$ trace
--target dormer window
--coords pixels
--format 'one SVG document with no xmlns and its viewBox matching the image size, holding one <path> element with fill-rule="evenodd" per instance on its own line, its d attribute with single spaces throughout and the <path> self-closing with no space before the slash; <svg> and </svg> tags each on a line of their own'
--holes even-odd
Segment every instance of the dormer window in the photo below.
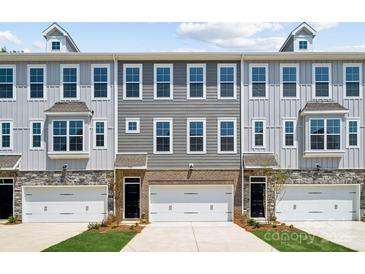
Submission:
<svg viewBox="0 0 365 274">
<path fill-rule="evenodd" d="M 60 51 L 60 41 L 53 41 L 51 45 L 52 45 L 52 51 Z"/>
<path fill-rule="evenodd" d="M 307 50 L 308 48 L 308 41 L 304 40 L 300 41 L 299 42 L 299 49 L 302 50 Z"/>
</svg>

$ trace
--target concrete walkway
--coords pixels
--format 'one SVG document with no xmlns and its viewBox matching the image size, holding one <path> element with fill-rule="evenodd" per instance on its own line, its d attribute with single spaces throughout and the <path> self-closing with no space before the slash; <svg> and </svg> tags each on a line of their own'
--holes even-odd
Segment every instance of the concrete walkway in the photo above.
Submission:
<svg viewBox="0 0 365 274">
<path fill-rule="evenodd" d="M 318 222 L 311 221 L 309 222 L 291 222 L 294 226 L 302 230 L 330 241 L 334 242 L 352 249 L 358 251 L 365 251 L 365 222 L 347 221 L 324 221 Z"/>
<path fill-rule="evenodd" d="M 88 225 L 84 223 L 25 223 L 24 224 L 12 225 L 0 225 L 0 252 L 11 252 L 16 251 L 18 252 L 41 251 L 51 246 L 76 235 L 86 230 Z"/>
<path fill-rule="evenodd" d="M 132 251 L 141 252 L 151 251 L 156 252 L 206 252 L 210 251 L 217 252 L 225 252 L 229 251 L 240 252 L 247 251 L 251 252 L 262 251 L 277 251 L 255 236 L 235 224 L 227 222 L 214 222 L 210 223 L 188 222 L 182 222 L 180 223 L 154 223 L 149 225 L 139 234 L 130 241 L 121 251 L 130 252 Z"/>
</svg>

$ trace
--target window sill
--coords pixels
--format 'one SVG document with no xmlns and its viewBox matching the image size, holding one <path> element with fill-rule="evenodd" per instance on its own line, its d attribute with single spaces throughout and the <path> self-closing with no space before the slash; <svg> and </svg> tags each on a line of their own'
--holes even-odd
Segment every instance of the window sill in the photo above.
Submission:
<svg viewBox="0 0 365 274">
<path fill-rule="evenodd" d="M 89 156 L 89 152 L 48 152 L 48 157 L 51 159 L 56 159 L 54 160 L 61 159 L 89 159 L 90 155 Z"/>
<path fill-rule="evenodd" d="M 30 98 L 26 101 L 31 102 L 44 102 L 48 100 L 45 98 Z"/>
<path fill-rule="evenodd" d="M 305 151 L 303 157 L 306 158 L 339 158 L 344 156 L 345 151 L 341 150 L 336 150 L 332 151 L 328 150 L 318 151 Z"/>
<path fill-rule="evenodd" d="M 0 102 L 16 102 L 16 99 L 8 98 L 0 98 Z"/>
<path fill-rule="evenodd" d="M 108 97 L 104 97 L 96 98 L 98 97 L 94 97 L 93 96 L 92 101 L 109 101 L 112 100 Z"/>
</svg>

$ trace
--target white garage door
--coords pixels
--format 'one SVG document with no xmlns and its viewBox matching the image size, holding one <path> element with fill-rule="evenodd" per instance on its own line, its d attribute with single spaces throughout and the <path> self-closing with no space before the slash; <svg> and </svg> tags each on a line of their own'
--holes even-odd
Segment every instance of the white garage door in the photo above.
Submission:
<svg viewBox="0 0 365 274">
<path fill-rule="evenodd" d="M 342 185 L 338 186 L 328 185 L 315 185 L 307 186 L 302 185 L 298 186 L 286 186 L 280 194 L 276 209 L 278 220 L 286 221 L 319 220 L 358 220 L 359 216 L 359 190 L 358 185 Z"/>
<path fill-rule="evenodd" d="M 215 186 L 199 186 L 195 185 L 183 186 L 150 186 L 150 221 L 154 222 L 155 221 L 232 221 L 233 185 Z"/>
<path fill-rule="evenodd" d="M 27 187 L 23 187 L 23 222 L 101 222 L 107 214 L 107 186 L 71 186 L 63 187 L 56 186 L 46 187 L 42 186 L 38 187 Z"/>
</svg>

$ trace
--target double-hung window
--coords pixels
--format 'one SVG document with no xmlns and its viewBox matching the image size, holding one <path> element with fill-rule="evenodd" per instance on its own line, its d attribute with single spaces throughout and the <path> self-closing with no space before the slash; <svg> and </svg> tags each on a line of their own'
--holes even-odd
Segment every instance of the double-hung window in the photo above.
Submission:
<svg viewBox="0 0 365 274">
<path fill-rule="evenodd" d="M 362 73 L 361 64 L 344 64 L 344 72 L 343 70 L 344 78 L 344 82 L 345 98 L 356 98 L 361 96 L 362 82 Z"/>
<path fill-rule="evenodd" d="M 282 64 L 281 67 L 281 80 L 282 98 L 298 98 L 298 92 L 299 94 L 298 86 L 299 66 L 295 64 Z"/>
<path fill-rule="evenodd" d="M 187 67 L 187 87 L 188 99 L 205 99 L 206 97 L 206 65 L 204 64 L 188 64 Z"/>
<path fill-rule="evenodd" d="M 11 121 L 0 120 L 0 149 L 5 149 L 3 150 L 12 149 L 13 147 L 13 122 Z"/>
<path fill-rule="evenodd" d="M 105 149 L 107 146 L 106 141 L 107 143 L 107 137 L 106 139 L 107 133 L 107 122 L 105 121 L 99 120 L 95 120 L 93 121 L 94 133 L 94 149 Z"/>
<path fill-rule="evenodd" d="M 318 99 L 326 99 L 331 98 L 332 94 L 331 71 L 331 65 L 329 64 L 313 64 L 313 98 Z"/>
<path fill-rule="evenodd" d="M 71 120 L 69 121 L 53 121 L 53 151 L 63 151 L 68 152 L 83 151 L 84 135 L 84 124 L 82 120 Z"/>
<path fill-rule="evenodd" d="M 219 118 L 218 121 L 218 153 L 236 153 L 237 142 L 236 137 L 237 133 L 236 124 L 236 119 L 234 118 Z"/>
<path fill-rule="evenodd" d="M 154 119 L 154 153 L 157 154 L 171 154 L 173 151 L 173 142 L 172 138 L 173 134 L 173 120 L 169 118 L 162 118 L 160 119 Z"/>
<path fill-rule="evenodd" d="M 28 99 L 33 100 L 46 99 L 46 66 L 44 65 L 29 65 L 28 68 Z"/>
<path fill-rule="evenodd" d="M 187 145 L 187 152 L 190 154 L 195 154 L 206 153 L 206 119 L 204 118 L 189 118 L 187 121 L 187 130 L 188 134 Z"/>
<path fill-rule="evenodd" d="M 173 99 L 173 65 L 171 64 L 155 64 L 154 67 L 154 99 Z"/>
<path fill-rule="evenodd" d="M 265 148 L 266 136 L 266 121 L 264 120 L 253 120 L 252 122 L 253 144 L 253 148 Z"/>
<path fill-rule="evenodd" d="M 125 64 L 123 68 L 123 99 L 126 100 L 137 100 L 135 99 L 141 100 L 143 96 L 142 95 L 142 64 Z"/>
<path fill-rule="evenodd" d="M 336 118 L 330 119 L 310 119 L 310 150 L 340 150 L 341 146 L 341 133 L 340 126 L 341 128 L 341 123 L 340 119 Z"/>
<path fill-rule="evenodd" d="M 94 100 L 101 99 L 109 99 L 109 65 L 93 65 L 91 66 L 92 72 L 92 90 L 93 98 Z"/>
<path fill-rule="evenodd" d="M 251 64 L 249 65 L 250 75 L 249 87 L 250 91 L 250 98 L 253 99 L 267 98 L 268 93 L 267 89 L 268 73 L 268 65 L 266 64 Z"/>
<path fill-rule="evenodd" d="M 61 94 L 61 99 L 66 100 L 78 100 L 80 99 L 79 90 L 79 66 L 77 65 L 61 65 L 61 77 L 62 83 L 61 85 L 62 89 Z"/>
<path fill-rule="evenodd" d="M 359 127 L 360 120 L 358 119 L 350 119 L 348 120 L 347 121 L 347 147 L 350 148 L 356 148 L 360 147 L 360 140 L 359 136 L 360 132 L 360 125 Z"/>
<path fill-rule="evenodd" d="M 30 148 L 33 149 L 42 149 L 43 147 L 42 141 L 43 129 L 43 122 L 41 121 L 31 121 L 30 124 Z"/>
<path fill-rule="evenodd" d="M 15 66 L 13 65 L 0 65 L 0 100 L 15 100 L 15 82 L 16 84 L 15 77 Z"/>
<path fill-rule="evenodd" d="M 283 145 L 288 148 L 290 147 L 294 147 L 295 145 L 295 120 L 284 120 L 283 123 Z"/>
<path fill-rule="evenodd" d="M 235 99 L 236 97 L 236 64 L 218 64 L 218 99 Z"/>
<path fill-rule="evenodd" d="M 126 131 L 124 132 L 129 133 L 140 133 L 140 119 L 138 118 L 126 118 L 126 123 L 125 125 Z"/>
</svg>

